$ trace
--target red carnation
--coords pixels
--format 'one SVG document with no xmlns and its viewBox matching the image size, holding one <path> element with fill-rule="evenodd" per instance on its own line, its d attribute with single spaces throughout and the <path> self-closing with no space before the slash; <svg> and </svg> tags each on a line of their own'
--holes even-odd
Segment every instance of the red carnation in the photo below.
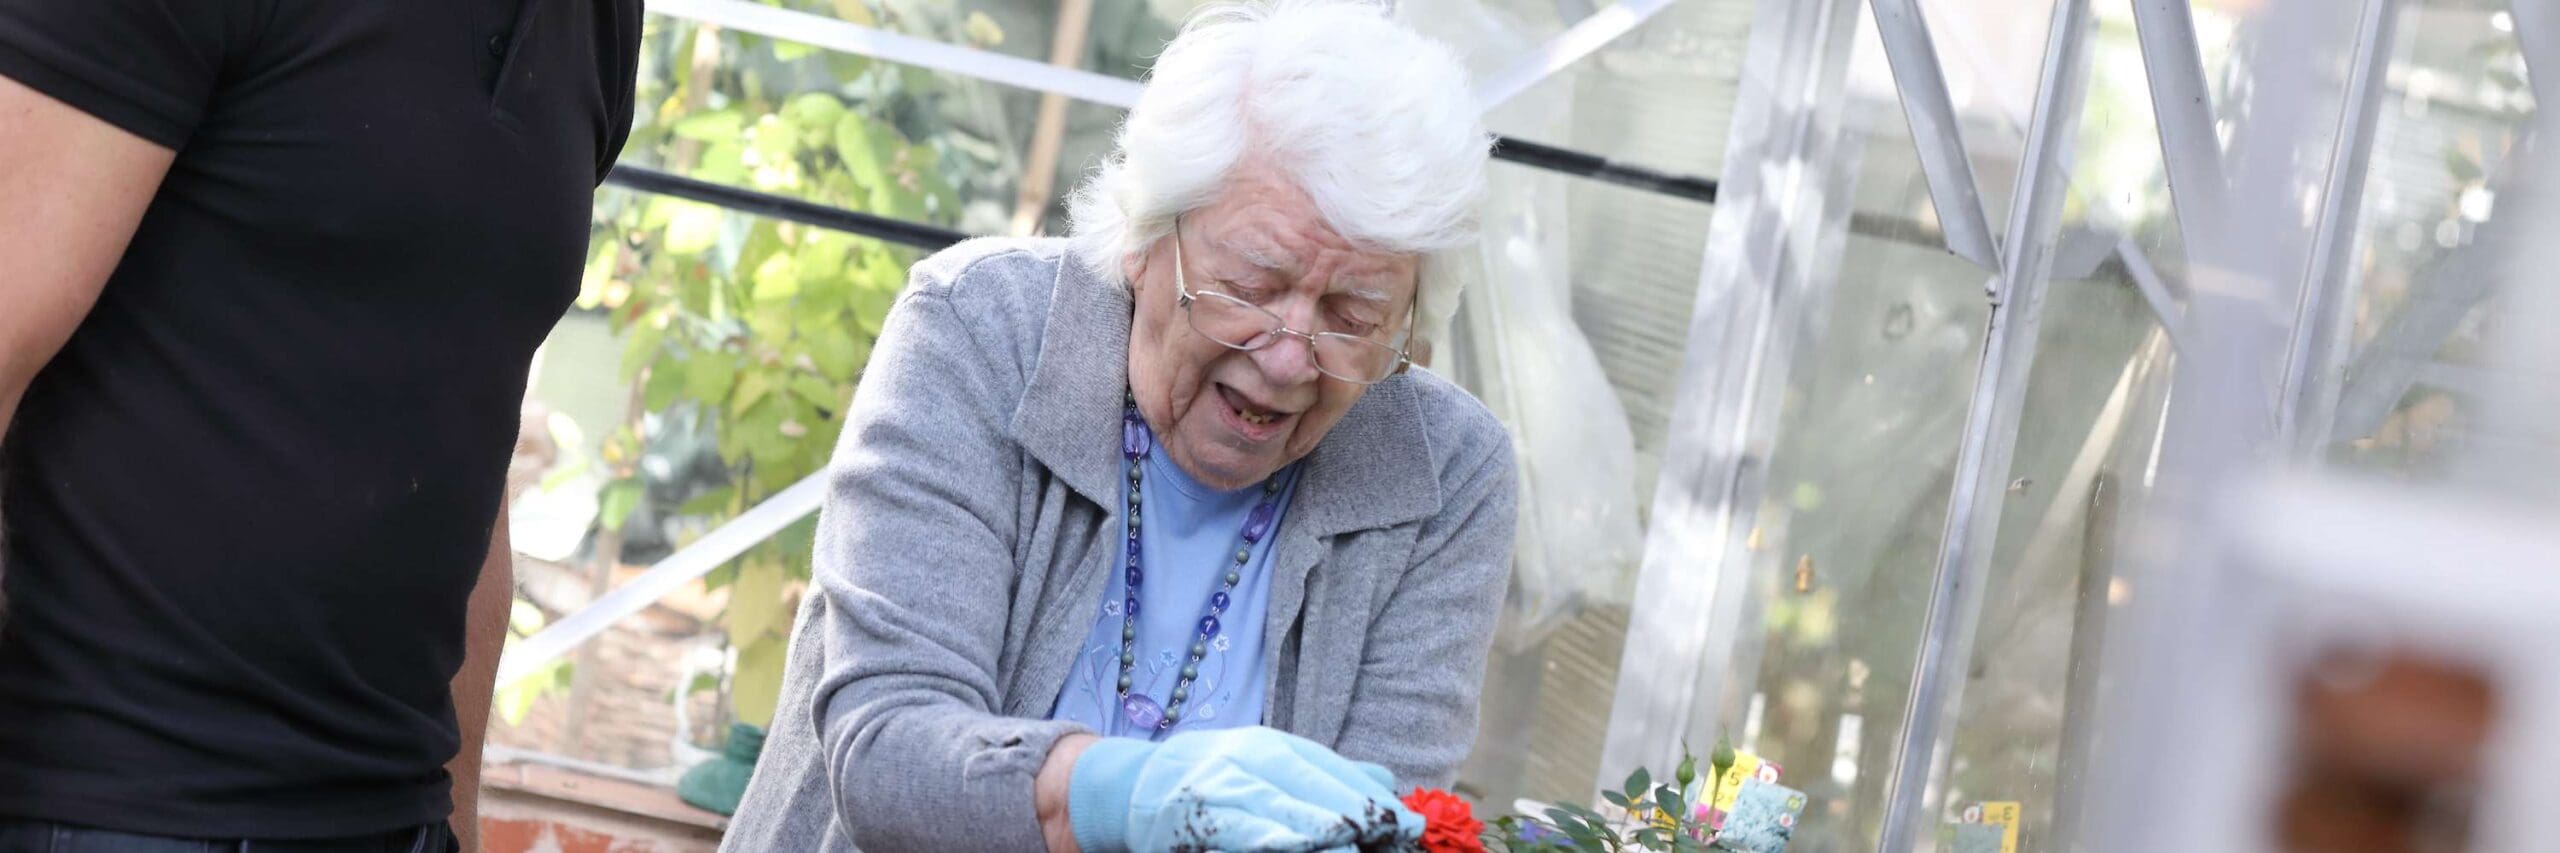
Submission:
<svg viewBox="0 0 2560 853">
<path fill-rule="evenodd" d="M 1417 788 L 1403 799 L 1404 804 L 1426 820 L 1421 848 L 1429 853 L 1485 853 L 1481 838 L 1484 826 L 1473 814 L 1470 805 L 1459 797 L 1442 790 Z"/>
</svg>

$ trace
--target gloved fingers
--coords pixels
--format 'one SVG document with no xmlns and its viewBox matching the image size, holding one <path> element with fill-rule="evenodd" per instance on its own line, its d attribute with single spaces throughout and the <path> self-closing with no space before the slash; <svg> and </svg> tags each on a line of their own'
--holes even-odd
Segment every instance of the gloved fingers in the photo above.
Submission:
<svg viewBox="0 0 2560 853">
<path fill-rule="evenodd" d="M 1286 744 L 1291 752 L 1307 763 L 1371 799 L 1389 803 L 1397 802 L 1392 774 L 1379 765 L 1350 760 L 1329 748 L 1303 738 L 1284 735 Z"/>
<path fill-rule="evenodd" d="M 1144 849 L 1240 850 L 1317 850 L 1355 844 L 1357 829 L 1341 814 L 1267 788 L 1261 796 L 1235 797 L 1231 788 L 1217 800 L 1190 799 L 1179 793 L 1157 816 Z"/>
</svg>

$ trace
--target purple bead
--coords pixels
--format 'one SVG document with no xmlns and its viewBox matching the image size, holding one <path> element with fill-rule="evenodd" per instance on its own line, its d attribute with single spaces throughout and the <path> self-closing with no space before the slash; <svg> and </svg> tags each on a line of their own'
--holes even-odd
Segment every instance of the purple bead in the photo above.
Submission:
<svg viewBox="0 0 2560 853">
<path fill-rule="evenodd" d="M 1121 705 L 1125 717 L 1136 727 L 1143 730 L 1152 730 L 1161 723 L 1165 715 L 1163 709 L 1143 694 L 1133 693 L 1122 700 Z"/>
<path fill-rule="evenodd" d="M 1137 618 L 1139 614 L 1139 600 L 1133 596 L 1125 598 L 1125 611 L 1128 618 Z"/>
<path fill-rule="evenodd" d="M 1264 502 L 1257 505 L 1250 513 L 1242 534 L 1245 541 L 1257 544 L 1270 530 L 1277 509 L 1272 502 Z"/>
<path fill-rule="evenodd" d="M 1133 416 L 1124 420 L 1124 440 L 1123 447 L 1124 457 L 1134 460 L 1145 454 L 1151 447 L 1151 437 L 1142 421 Z"/>
<path fill-rule="evenodd" d="M 1213 594 L 1210 602 L 1213 613 L 1221 613 L 1228 607 L 1230 600 L 1228 593 L 1221 591 Z"/>
<path fill-rule="evenodd" d="M 1206 616 L 1201 620 L 1200 625 L 1201 636 L 1205 638 L 1216 637 L 1220 626 L 1216 616 Z"/>
<path fill-rule="evenodd" d="M 1127 569 L 1125 576 L 1126 586 L 1133 590 L 1142 585 L 1143 573 L 1139 568 L 1133 565 Z"/>
</svg>

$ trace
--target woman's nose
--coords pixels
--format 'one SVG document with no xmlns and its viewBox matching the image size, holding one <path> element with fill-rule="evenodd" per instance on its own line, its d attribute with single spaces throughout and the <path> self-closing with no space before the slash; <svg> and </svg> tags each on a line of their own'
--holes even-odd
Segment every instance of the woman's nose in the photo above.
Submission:
<svg viewBox="0 0 2560 853">
<path fill-rule="evenodd" d="M 1270 344 L 1253 352 L 1254 361 L 1276 387 L 1289 387 L 1316 380 L 1320 375 L 1315 366 L 1315 353 L 1309 339 L 1298 334 L 1281 334 Z"/>
</svg>

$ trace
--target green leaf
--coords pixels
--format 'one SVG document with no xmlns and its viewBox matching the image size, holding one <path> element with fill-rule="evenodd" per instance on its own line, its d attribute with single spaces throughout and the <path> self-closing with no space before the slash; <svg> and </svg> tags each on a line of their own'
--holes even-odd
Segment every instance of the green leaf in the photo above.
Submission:
<svg viewBox="0 0 2560 853">
<path fill-rule="evenodd" d="M 832 94 L 821 92 L 807 92 L 794 97 L 786 103 L 781 113 L 787 120 L 800 128 L 817 128 L 831 130 L 846 111 L 844 103 Z"/>
<path fill-rule="evenodd" d="M 694 203 L 682 199 L 665 196 L 657 196 L 651 198 L 644 208 L 636 229 L 643 231 L 654 231 L 662 229 L 672 222 L 678 212 Z"/>
<path fill-rule="evenodd" d="M 923 219 L 927 213 L 922 195 L 905 189 L 893 180 L 885 179 L 881 183 L 871 184 L 870 209 L 875 213 L 904 220 L 914 221 Z"/>
<path fill-rule="evenodd" d="M 883 171 L 884 150 L 874 125 L 859 113 L 848 112 L 839 119 L 834 134 L 837 154 L 857 180 L 866 186 L 878 186 L 884 182 Z"/>
<path fill-rule="evenodd" d="M 601 303 L 603 287 L 610 279 L 619 259 L 619 249 L 618 234 L 608 231 L 593 238 L 589 259 L 583 270 L 576 305 L 583 309 L 593 309 Z"/>
<path fill-rule="evenodd" d="M 702 154 L 691 175 L 695 179 L 716 183 L 733 184 L 745 180 L 747 172 L 744 162 L 745 149 L 742 138 L 734 138 L 711 144 Z"/>
<path fill-rule="evenodd" d="M 727 516 L 735 495 L 735 488 L 728 486 L 722 486 L 706 490 L 688 499 L 677 508 L 676 514 L 686 516 Z"/>
<path fill-rule="evenodd" d="M 776 344 L 793 341 L 794 322 L 803 315 L 795 301 L 760 301 L 755 304 L 746 318 L 750 327 L 750 336 L 756 340 Z"/>
<path fill-rule="evenodd" d="M 680 307 L 690 316 L 706 318 L 715 315 L 715 281 L 708 275 L 687 274 L 675 277 Z"/>
<path fill-rule="evenodd" d="M 667 411 L 681 395 L 686 384 L 685 373 L 680 363 L 661 355 L 651 369 L 643 390 L 643 403 L 650 411 Z"/>
<path fill-rule="evenodd" d="M 1602 795 L 1605 800 L 1618 807 L 1633 810 L 1635 806 L 1634 802 L 1626 795 L 1617 791 L 1603 791 Z"/>
<path fill-rule="evenodd" d="M 732 677 L 732 703 L 739 721 L 760 726 L 770 726 L 777 701 L 784 668 L 785 640 L 777 636 L 766 636 L 737 649 L 736 668 Z"/>
<path fill-rule="evenodd" d="M 839 408 L 846 402 L 838 390 L 838 386 L 821 377 L 805 373 L 797 373 L 787 381 L 792 392 L 811 405 L 831 409 Z"/>
<path fill-rule="evenodd" d="M 772 42 L 772 53 L 777 60 L 784 62 L 794 62 L 815 54 L 818 49 L 805 43 L 775 38 Z"/>
<path fill-rule="evenodd" d="M 882 249 L 866 253 L 862 261 L 863 282 L 868 288 L 885 292 L 893 296 L 903 291 L 909 280 L 907 268 L 890 250 Z"/>
<path fill-rule="evenodd" d="M 779 432 L 780 424 L 790 416 L 791 408 L 784 397 L 768 394 L 763 399 L 740 415 L 723 434 L 735 434 L 749 455 L 761 463 L 777 460 L 789 451 L 788 439 Z"/>
<path fill-rule="evenodd" d="M 1623 791 L 1626 797 L 1631 800 L 1642 797 L 1644 792 L 1651 784 L 1651 778 L 1647 768 L 1639 767 L 1631 773 L 1624 783 Z"/>
<path fill-rule="evenodd" d="M 777 166 L 793 163 L 800 142 L 798 129 L 780 116 L 768 114 L 759 119 L 750 135 L 749 147 L 755 155 L 754 164 Z M 780 189 L 774 186 L 765 189 Z"/>
<path fill-rule="evenodd" d="M 803 339 L 808 355 L 826 377 L 839 382 L 850 381 L 855 377 L 868 355 L 868 344 L 849 333 L 813 335 Z"/>
<path fill-rule="evenodd" d="M 796 252 L 796 268 L 801 286 L 806 289 L 824 282 L 840 279 L 844 273 L 851 247 L 850 241 L 831 234 L 820 234 L 806 238 Z"/>
<path fill-rule="evenodd" d="M 623 478 L 608 484 L 599 497 L 599 522 L 607 531 L 619 531 L 639 504 L 644 492 L 643 484 L 636 478 Z"/>
<path fill-rule="evenodd" d="M 729 411 L 733 416 L 742 414 L 754 405 L 772 390 L 773 384 L 766 371 L 758 370 L 749 370 L 739 376 L 734 392 L 730 398 Z"/>
<path fill-rule="evenodd" d="M 726 398 L 736 376 L 736 366 L 733 360 L 723 355 L 706 352 L 696 352 L 685 364 L 685 388 L 687 395 L 696 400 L 715 405 Z"/>
<path fill-rule="evenodd" d="M 509 684 L 500 685 L 493 696 L 494 709 L 510 725 L 520 725 L 536 701 L 544 695 L 565 688 L 569 682 L 573 664 L 568 660 L 558 660 Z"/>
<path fill-rule="evenodd" d="M 1665 785 L 1657 790 L 1654 801 L 1660 809 L 1673 818 L 1675 822 L 1688 820 L 1690 816 L 1685 810 L 1686 802 L 1681 793 Z"/>
<path fill-rule="evenodd" d="M 755 270 L 752 276 L 754 300 L 759 303 L 772 303 L 787 302 L 798 294 L 800 287 L 800 279 L 795 255 L 783 252 L 777 252 L 766 258 Z"/>
<path fill-rule="evenodd" d="M 783 567 L 777 562 L 766 560 L 741 565 L 737 580 L 730 586 L 730 595 L 723 621 L 732 644 L 741 646 L 761 639 L 787 618 L 783 602 L 786 579 Z"/>
<path fill-rule="evenodd" d="M 673 130 L 674 135 L 680 138 L 709 142 L 733 142 L 743 137 L 744 118 L 736 109 L 724 109 L 689 115 L 675 123 Z"/>
<path fill-rule="evenodd" d="M 856 325 L 866 334 L 876 337 L 884 330 L 886 317 L 894 307 L 896 294 L 875 289 L 860 289 L 853 294 L 851 300 Z"/>
<path fill-rule="evenodd" d="M 703 204 L 685 202 L 675 213 L 667 225 L 662 248 L 671 254 L 688 256 L 697 255 L 708 249 L 717 242 L 723 219 L 723 212 L 718 208 Z"/>
<path fill-rule="evenodd" d="M 522 598 L 512 599 L 509 620 L 509 631 L 520 636 L 529 636 L 537 632 L 547 624 L 547 620 L 539 607 Z"/>
<path fill-rule="evenodd" d="M 664 329 L 657 324 L 655 315 L 644 317 L 625 331 L 625 348 L 620 367 L 621 382 L 628 383 L 637 376 L 641 368 L 649 364 L 657 358 L 659 346 L 664 336 Z"/>
<path fill-rule="evenodd" d="M 968 13 L 964 20 L 962 31 L 969 43 L 982 49 L 1001 45 L 1004 39 L 1004 34 L 1000 26 L 990 17 L 983 12 L 973 10 Z"/>
<path fill-rule="evenodd" d="M 706 593 L 724 588 L 734 583 L 740 571 L 739 564 L 734 560 L 703 574 L 702 582 Z"/>
</svg>

